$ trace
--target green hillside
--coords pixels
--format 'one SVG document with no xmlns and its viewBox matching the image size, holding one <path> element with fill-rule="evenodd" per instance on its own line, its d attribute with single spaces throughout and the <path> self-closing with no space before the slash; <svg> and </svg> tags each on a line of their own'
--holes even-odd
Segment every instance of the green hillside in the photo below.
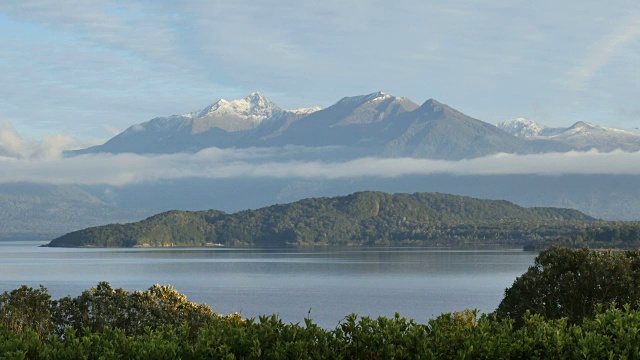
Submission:
<svg viewBox="0 0 640 360">
<path fill-rule="evenodd" d="M 289 204 L 271 206 L 255 210 L 248 210 L 230 214 L 214 210 L 192 212 L 184 211 L 168 211 L 136 223 L 106 225 L 73 232 L 52 240 L 48 246 L 57 247 L 205 246 L 209 245 L 246 246 L 362 245 L 400 245 L 521 244 L 572 234 L 596 220 L 575 210 L 552 208 L 524 208 L 505 201 L 485 200 L 436 193 L 388 194 L 380 192 L 359 192 L 348 196 L 306 199 Z"/>
</svg>

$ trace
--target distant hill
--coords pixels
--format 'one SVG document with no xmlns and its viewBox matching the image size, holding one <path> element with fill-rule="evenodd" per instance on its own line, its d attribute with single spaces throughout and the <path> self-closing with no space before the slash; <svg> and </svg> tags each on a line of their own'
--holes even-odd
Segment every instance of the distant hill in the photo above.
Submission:
<svg viewBox="0 0 640 360">
<path fill-rule="evenodd" d="M 364 191 L 378 191 L 392 193 L 437 192 L 487 199 L 506 200 L 525 207 L 554 207 L 575 209 L 594 217 L 609 220 L 640 220 L 640 175 L 588 175 L 578 174 L 554 176 L 526 175 L 467 175 L 434 174 L 384 178 L 368 177 L 348 179 L 271 179 L 247 177 L 224 179 L 201 179 L 195 178 L 172 181 L 136 184 L 124 187 L 108 187 L 108 198 L 103 195 L 107 192 L 104 187 L 84 188 L 92 194 L 123 209 L 147 208 L 157 213 L 173 210 L 204 210 L 213 208 L 231 213 L 243 210 L 260 208 L 277 203 L 288 203 L 307 198 L 338 196 Z"/>
<path fill-rule="evenodd" d="M 440 192 L 489 199 L 507 200 L 521 206 L 530 207 L 534 206 L 572 208 L 594 217 L 610 220 L 640 220 L 640 175 L 578 175 L 546 176 L 526 175 L 462 176 L 442 174 L 438 175 L 416 175 L 397 178 L 317 179 L 269 179 L 259 178 L 203 179 L 193 178 L 180 180 L 135 184 L 123 187 L 103 186 L 81 186 L 33 184 L 1 184 L 0 189 L 0 239 L 35 240 L 48 240 L 71 231 L 117 222 L 137 221 L 154 214 L 174 209 L 191 210 L 219 209 L 229 213 L 266 206 L 276 203 L 287 203 L 310 197 L 336 196 L 371 190 L 387 192 Z"/>
<path fill-rule="evenodd" d="M 595 219 L 575 210 L 552 208 L 523 208 L 506 201 L 486 200 L 435 193 L 393 194 L 378 192 L 361 192 L 339 197 L 307 199 L 284 205 L 275 205 L 255 210 L 248 210 L 230 214 L 215 210 L 190 212 L 184 211 L 165 212 L 136 223 L 107 225 L 73 232 L 52 240 L 48 246 L 57 247 L 205 246 L 218 244 L 232 246 L 291 246 L 314 245 L 390 245 L 413 244 L 425 245 L 505 243 L 518 244 L 571 234 Z"/>
<path fill-rule="evenodd" d="M 10 183 L 0 186 L 0 240 L 6 239 L 17 240 L 35 240 L 48 239 L 77 229 L 114 222 L 132 221 L 141 219 L 149 215 L 149 211 L 129 209 L 119 209 L 108 204 L 78 187 L 70 185 L 50 185 L 38 184 Z"/>
</svg>

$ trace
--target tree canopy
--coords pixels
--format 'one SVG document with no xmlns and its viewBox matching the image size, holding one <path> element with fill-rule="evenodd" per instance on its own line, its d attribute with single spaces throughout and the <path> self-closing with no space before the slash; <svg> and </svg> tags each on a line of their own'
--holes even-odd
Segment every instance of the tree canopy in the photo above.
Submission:
<svg viewBox="0 0 640 360">
<path fill-rule="evenodd" d="M 517 323 L 521 323 L 526 313 L 537 314 L 550 319 L 568 318 L 572 322 L 579 322 L 585 317 L 591 317 L 598 312 L 597 306 L 615 304 L 619 305 L 627 304 L 635 309 L 640 299 L 640 250 L 618 251 L 594 251 L 586 249 L 573 249 L 552 247 L 541 252 L 527 272 L 517 278 L 511 287 L 505 290 L 505 295 L 498 307 L 496 313 L 498 317 L 514 319 Z"/>
</svg>

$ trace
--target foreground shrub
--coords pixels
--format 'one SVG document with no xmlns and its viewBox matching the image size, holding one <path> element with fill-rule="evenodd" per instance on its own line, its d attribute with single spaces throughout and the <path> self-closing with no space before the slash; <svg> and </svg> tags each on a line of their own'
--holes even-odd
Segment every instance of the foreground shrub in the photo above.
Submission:
<svg viewBox="0 0 640 360">
<path fill-rule="evenodd" d="M 350 315 L 334 330 L 326 330 L 318 327 L 308 320 L 303 324 L 285 324 L 275 316 L 263 316 L 259 320 L 231 321 L 221 318 L 216 318 L 202 326 L 194 337 L 186 323 L 180 326 L 162 326 L 137 335 L 126 335 L 123 329 L 104 329 L 99 332 L 85 331 L 82 335 L 69 327 L 63 335 L 52 335 L 43 340 L 34 330 L 12 331 L 5 326 L 0 326 L 0 358 L 7 359 L 426 359 L 640 359 L 640 313 L 626 306 L 621 309 L 613 307 L 596 314 L 594 318 L 586 318 L 579 324 L 570 324 L 567 319 L 547 320 L 539 315 L 526 314 L 521 327 L 515 330 L 511 320 L 501 320 L 471 311 L 442 315 L 423 325 L 400 317 L 375 319 Z"/>
<path fill-rule="evenodd" d="M 127 335 L 138 335 L 163 326 L 176 327 L 186 323 L 192 334 L 210 320 L 221 316 L 213 313 L 209 306 L 201 305 L 188 301 L 186 296 L 180 293 L 170 286 L 154 285 L 147 290 L 130 292 L 123 289 L 112 289 L 108 283 L 102 282 L 95 287 L 85 291 L 79 296 L 74 298 L 69 296 L 56 300 L 52 300 L 46 289 L 42 287 L 35 289 L 23 286 L 18 289 L 0 294 L 0 326 L 4 326 L 11 331 L 20 332 L 30 329 L 39 336 L 45 337 L 51 334 L 64 335 L 71 328 L 78 334 L 99 332 L 108 329 L 120 329 Z M 242 321 L 238 315 L 230 315 L 228 321 Z"/>
<path fill-rule="evenodd" d="M 4 326 L 10 330 L 16 332 L 21 332 L 27 329 L 33 330 L 36 334 L 43 335 L 48 335 L 52 330 L 54 325 L 51 320 L 52 300 L 46 288 L 42 287 L 35 289 L 23 285 L 19 288 L 11 291 L 0 294 L 0 326 Z"/>
<path fill-rule="evenodd" d="M 197 329 L 214 316 L 211 308 L 206 305 L 201 305 L 188 301 L 186 296 L 180 293 L 170 286 L 154 285 L 144 292 L 140 291 L 129 292 L 123 289 L 112 289 L 108 283 L 102 281 L 98 286 L 84 292 L 76 298 L 66 297 L 52 304 L 53 321 L 59 334 L 63 333 L 67 328 L 71 328 L 81 333 L 85 331 L 96 332 L 105 329 L 123 329 L 127 335 L 136 335 L 144 333 L 146 328 L 156 329 L 161 326 L 178 326 L 186 322 L 191 329 Z"/>
<path fill-rule="evenodd" d="M 587 249 L 570 249 L 553 247 L 541 252 L 527 272 L 516 279 L 512 286 L 505 291 L 505 295 L 495 312 L 498 318 L 514 319 L 519 327 L 526 312 L 541 315 L 548 319 L 568 318 L 570 323 L 580 322 L 585 317 L 594 317 L 598 304 L 627 304 L 636 309 L 640 297 L 640 251 L 591 251 Z"/>
</svg>

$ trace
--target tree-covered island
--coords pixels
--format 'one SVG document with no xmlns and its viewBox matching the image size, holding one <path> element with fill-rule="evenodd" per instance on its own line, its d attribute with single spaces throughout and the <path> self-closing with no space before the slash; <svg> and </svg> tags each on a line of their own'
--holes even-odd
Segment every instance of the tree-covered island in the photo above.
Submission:
<svg viewBox="0 0 640 360">
<path fill-rule="evenodd" d="M 591 231 L 605 223 L 575 210 L 556 208 L 523 208 L 507 201 L 479 199 L 436 193 L 392 194 L 380 192 L 360 192 L 346 196 L 304 199 L 293 203 L 275 205 L 255 210 L 248 210 L 230 214 L 218 210 L 195 211 L 169 211 L 135 223 L 100 226 L 73 232 L 52 240 L 48 245 L 52 247 L 115 247 L 214 246 L 262 246 L 266 247 L 346 245 L 350 246 L 369 245 L 413 245 L 428 246 L 497 244 L 521 246 L 529 244 L 547 244 L 561 237 L 567 238 Z"/>
</svg>

